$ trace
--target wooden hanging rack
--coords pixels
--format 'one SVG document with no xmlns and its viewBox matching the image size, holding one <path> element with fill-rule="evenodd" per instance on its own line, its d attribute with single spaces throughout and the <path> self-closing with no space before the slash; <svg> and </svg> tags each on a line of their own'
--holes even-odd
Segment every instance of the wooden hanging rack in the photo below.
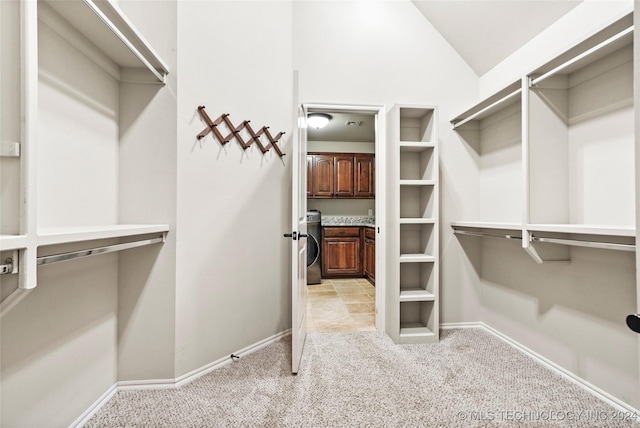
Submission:
<svg viewBox="0 0 640 428">
<path fill-rule="evenodd" d="M 211 120 L 205 110 L 205 106 L 199 106 L 198 110 L 208 126 L 196 136 L 199 141 L 211 132 L 223 146 L 234 138 L 238 141 L 245 151 L 252 143 L 256 143 L 263 154 L 270 150 L 272 146 L 281 158 L 285 155 L 276 144 L 286 132 L 280 132 L 274 137 L 270 132 L 268 126 L 264 126 L 256 132 L 251 126 L 249 120 L 246 120 L 236 127 L 229 119 L 229 114 L 223 114 L 215 120 Z M 223 122 L 230 132 L 227 136 L 223 136 L 218 127 Z M 246 142 L 241 134 L 241 131 L 246 129 L 250 136 Z M 260 138 L 263 134 L 270 141 L 266 146 L 262 144 Z"/>
</svg>

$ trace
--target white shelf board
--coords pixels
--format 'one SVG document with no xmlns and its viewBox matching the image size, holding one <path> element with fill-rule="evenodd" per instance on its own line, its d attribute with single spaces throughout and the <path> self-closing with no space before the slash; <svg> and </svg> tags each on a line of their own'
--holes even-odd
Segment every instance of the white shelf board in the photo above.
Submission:
<svg viewBox="0 0 640 428">
<path fill-rule="evenodd" d="M 520 80 L 516 80 L 501 90 L 475 104 L 464 112 L 450 120 L 454 128 L 461 126 L 470 121 L 482 119 L 520 100 L 522 88 Z"/>
<path fill-rule="evenodd" d="M 110 225 L 92 226 L 70 227 L 38 228 L 38 245 L 52 245 L 101 239 L 117 238 L 155 233 L 169 232 L 169 226 L 164 224 L 146 225 L 139 225 Z"/>
<path fill-rule="evenodd" d="M 530 231 L 539 232 L 561 233 L 612 236 L 635 237 L 636 232 L 634 227 L 598 225 L 568 224 L 527 224 L 526 229 Z"/>
<path fill-rule="evenodd" d="M 399 146 L 401 152 L 420 152 L 429 149 L 435 148 L 435 143 L 431 142 L 407 141 L 400 141 Z"/>
<path fill-rule="evenodd" d="M 7 251 L 19 249 L 26 248 L 27 244 L 27 240 L 25 235 L 0 235 L 0 251 Z"/>
<path fill-rule="evenodd" d="M 436 220 L 435 218 L 400 218 L 399 223 L 402 224 L 435 224 Z"/>
<path fill-rule="evenodd" d="M 435 262 L 435 257 L 430 255 L 422 254 L 401 254 L 399 258 L 400 263 L 410 262 Z"/>
<path fill-rule="evenodd" d="M 462 221 L 458 221 L 456 222 L 451 222 L 450 224 L 452 228 L 482 229 L 510 230 L 522 230 L 523 226 L 521 223 L 512 223 L 490 222 L 484 222 Z"/>
<path fill-rule="evenodd" d="M 48 0 L 45 2 L 74 27 L 79 32 L 122 68 L 140 68 L 149 70 L 159 82 L 164 83 L 164 78 L 169 71 L 165 63 L 113 0 L 58 1 Z"/>
<path fill-rule="evenodd" d="M 436 184 L 435 180 L 399 180 L 399 184 L 402 186 L 433 186 Z"/>
<path fill-rule="evenodd" d="M 418 323 L 401 323 L 400 332 L 400 336 L 405 338 L 412 337 L 422 337 L 435 336 L 434 332 L 427 327 L 422 324 Z"/>
<path fill-rule="evenodd" d="M 435 301 L 435 295 L 423 289 L 406 289 L 400 291 L 399 302 L 425 301 Z"/>
</svg>

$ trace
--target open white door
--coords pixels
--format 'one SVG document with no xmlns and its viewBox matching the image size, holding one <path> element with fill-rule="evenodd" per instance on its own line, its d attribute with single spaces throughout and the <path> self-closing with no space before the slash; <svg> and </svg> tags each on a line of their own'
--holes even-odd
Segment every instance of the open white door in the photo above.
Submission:
<svg viewBox="0 0 640 428">
<path fill-rule="evenodd" d="M 289 235 L 292 239 L 292 373 L 296 374 L 298 372 L 303 352 L 306 335 L 307 283 L 307 238 L 306 197 L 306 160 L 307 146 L 306 123 L 306 108 L 300 104 L 298 112 L 297 134 L 293 138 L 292 162 L 292 231 Z"/>
</svg>

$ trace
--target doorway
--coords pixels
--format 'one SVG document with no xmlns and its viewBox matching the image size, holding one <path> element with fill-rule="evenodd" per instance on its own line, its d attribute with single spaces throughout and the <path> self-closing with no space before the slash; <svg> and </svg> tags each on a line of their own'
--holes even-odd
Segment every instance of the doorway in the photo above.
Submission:
<svg viewBox="0 0 640 428">
<path fill-rule="evenodd" d="M 309 119 L 318 117 L 326 122 L 318 126 L 312 120 L 308 120 L 307 133 L 307 219 L 320 218 L 318 242 L 319 256 L 314 267 L 320 267 L 321 274 L 318 279 L 317 270 L 308 275 L 307 332 L 334 332 L 384 330 L 385 277 L 384 264 L 385 184 L 384 109 L 380 106 L 306 104 Z"/>
</svg>

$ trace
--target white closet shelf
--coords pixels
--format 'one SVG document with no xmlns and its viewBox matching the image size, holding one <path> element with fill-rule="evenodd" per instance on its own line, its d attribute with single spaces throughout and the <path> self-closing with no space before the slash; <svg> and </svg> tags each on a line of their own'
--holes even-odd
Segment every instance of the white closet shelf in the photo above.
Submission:
<svg viewBox="0 0 640 428">
<path fill-rule="evenodd" d="M 402 224 L 435 224 L 436 220 L 435 218 L 400 218 L 399 223 Z"/>
<path fill-rule="evenodd" d="M 433 148 L 436 146 L 435 143 L 431 142 L 404 141 L 399 142 L 400 152 L 420 152 L 426 149 Z"/>
<path fill-rule="evenodd" d="M 572 234 L 599 235 L 606 236 L 635 237 L 636 232 L 634 227 L 595 225 L 571 224 L 527 224 L 526 229 L 533 232 L 563 233 Z"/>
<path fill-rule="evenodd" d="M 402 339 L 418 338 L 431 337 L 435 337 L 435 333 L 427 327 L 419 323 L 402 323 L 400 329 L 400 337 L 402 342 Z"/>
<path fill-rule="evenodd" d="M 15 250 L 19 249 L 26 248 L 27 244 L 27 237 L 24 235 L 0 235 L 0 251 L 6 251 Z"/>
<path fill-rule="evenodd" d="M 399 184 L 402 186 L 433 186 L 436 184 L 435 180 L 399 180 Z"/>
<path fill-rule="evenodd" d="M 399 258 L 399 262 L 402 263 L 423 262 L 435 262 L 435 257 L 430 255 L 424 254 L 401 254 Z"/>
<path fill-rule="evenodd" d="M 622 47 L 633 43 L 633 33 L 634 29 L 632 17 L 628 16 L 618 21 L 608 29 L 595 35 L 562 55 L 536 70 L 530 76 L 530 86 L 535 86 L 550 77 L 558 75 L 567 75 L 609 54 Z"/>
<path fill-rule="evenodd" d="M 147 69 L 159 83 L 164 83 L 165 77 L 169 72 L 167 65 L 159 56 L 113 0 L 80 0 L 60 1 L 46 0 L 46 3 L 74 27 L 78 32 L 96 46 L 114 62 L 124 69 Z"/>
<path fill-rule="evenodd" d="M 480 120 L 520 100 L 522 91 L 521 80 L 517 80 L 506 87 L 481 101 L 449 121 L 455 129 L 473 120 Z"/>
<path fill-rule="evenodd" d="M 400 302 L 425 301 L 435 301 L 435 296 L 434 294 L 422 289 L 401 289 L 399 299 Z"/>
<path fill-rule="evenodd" d="M 165 224 L 145 225 L 134 224 L 130 225 L 116 225 L 94 226 L 66 227 L 42 228 L 38 229 L 38 245 L 43 246 L 102 239 L 129 237 L 155 233 L 165 233 L 169 231 L 169 226 Z"/>
<path fill-rule="evenodd" d="M 460 228 L 473 229 L 484 230 L 488 229 L 501 230 L 506 230 L 521 231 L 523 227 L 521 223 L 512 223 L 490 222 L 472 222 L 461 221 L 457 222 L 451 222 L 450 224 L 453 229 Z"/>
</svg>

